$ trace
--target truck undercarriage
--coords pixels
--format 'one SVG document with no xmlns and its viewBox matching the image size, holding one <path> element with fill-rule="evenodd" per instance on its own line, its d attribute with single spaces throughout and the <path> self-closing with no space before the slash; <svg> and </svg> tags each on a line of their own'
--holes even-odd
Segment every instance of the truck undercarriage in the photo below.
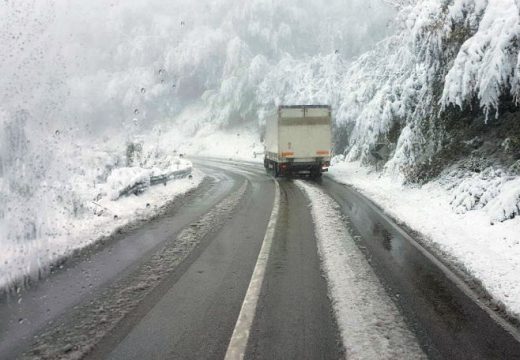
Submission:
<svg viewBox="0 0 520 360">
<path fill-rule="evenodd" d="M 276 177 L 282 176 L 287 177 L 307 176 L 311 178 L 316 178 L 321 177 L 322 173 L 327 172 L 330 162 L 319 158 L 311 162 L 306 162 L 290 161 L 278 162 L 264 158 L 264 166 L 268 172 L 270 172 Z"/>
</svg>

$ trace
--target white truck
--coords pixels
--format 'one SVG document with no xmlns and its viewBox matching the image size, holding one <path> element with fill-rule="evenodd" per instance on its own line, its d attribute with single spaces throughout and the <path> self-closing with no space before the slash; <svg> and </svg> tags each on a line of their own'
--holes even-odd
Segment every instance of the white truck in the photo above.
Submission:
<svg viewBox="0 0 520 360">
<path fill-rule="evenodd" d="M 317 178 L 328 169 L 331 157 L 331 107 L 326 105 L 283 105 L 278 107 L 276 114 L 267 120 L 265 138 L 265 151 L 264 166 L 267 171 L 271 171 L 275 176 L 308 175 L 312 178 Z"/>
</svg>

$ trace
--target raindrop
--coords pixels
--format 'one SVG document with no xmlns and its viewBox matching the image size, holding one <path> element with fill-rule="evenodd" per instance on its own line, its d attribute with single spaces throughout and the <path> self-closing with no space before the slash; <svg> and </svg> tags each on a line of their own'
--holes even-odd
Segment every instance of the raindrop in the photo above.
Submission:
<svg viewBox="0 0 520 360">
<path fill-rule="evenodd" d="M 138 115 L 139 113 L 139 109 L 135 109 L 134 112 L 135 115 Z"/>
<path fill-rule="evenodd" d="M 24 320 L 23 318 L 19 318 L 18 320 L 19 324 L 21 324 L 25 321 Z"/>
<path fill-rule="evenodd" d="M 176 88 L 176 84 L 174 84 L 176 83 L 172 84 L 172 88 Z"/>
<path fill-rule="evenodd" d="M 164 69 L 160 69 L 158 73 L 160 74 L 158 75 L 162 75 L 166 72 L 165 71 Z"/>
<path fill-rule="evenodd" d="M 60 130 L 56 130 L 55 133 L 56 136 L 60 135 Z"/>
<path fill-rule="evenodd" d="M 140 91 L 142 94 L 146 93 L 146 89 L 143 87 L 143 89 L 142 87 Z"/>
</svg>

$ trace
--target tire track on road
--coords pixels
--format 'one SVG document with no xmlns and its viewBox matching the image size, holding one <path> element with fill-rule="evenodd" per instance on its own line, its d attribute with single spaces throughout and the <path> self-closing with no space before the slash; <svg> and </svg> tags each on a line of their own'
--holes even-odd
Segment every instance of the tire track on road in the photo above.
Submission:
<svg viewBox="0 0 520 360">
<path fill-rule="evenodd" d="M 130 313 L 166 278 L 182 264 L 205 237 L 221 228 L 240 202 L 249 186 L 249 181 L 245 180 L 241 187 L 235 192 L 229 195 L 201 218 L 186 228 L 174 239 L 168 242 L 146 262 L 140 265 L 135 272 L 106 289 L 99 297 L 89 303 L 77 307 L 63 319 L 43 332 L 37 339 L 28 351 L 22 355 L 20 359 L 76 359 L 84 357 L 90 353 L 100 341 Z"/>
</svg>

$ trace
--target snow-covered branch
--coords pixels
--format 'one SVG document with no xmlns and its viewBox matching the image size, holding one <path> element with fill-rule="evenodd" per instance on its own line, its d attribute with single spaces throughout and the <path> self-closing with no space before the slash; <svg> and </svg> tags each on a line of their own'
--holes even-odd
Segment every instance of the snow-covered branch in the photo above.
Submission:
<svg viewBox="0 0 520 360">
<path fill-rule="evenodd" d="M 391 6 L 397 9 L 401 9 L 404 7 L 413 5 L 417 3 L 419 1 L 417 0 L 381 0 L 382 2 Z"/>
</svg>

